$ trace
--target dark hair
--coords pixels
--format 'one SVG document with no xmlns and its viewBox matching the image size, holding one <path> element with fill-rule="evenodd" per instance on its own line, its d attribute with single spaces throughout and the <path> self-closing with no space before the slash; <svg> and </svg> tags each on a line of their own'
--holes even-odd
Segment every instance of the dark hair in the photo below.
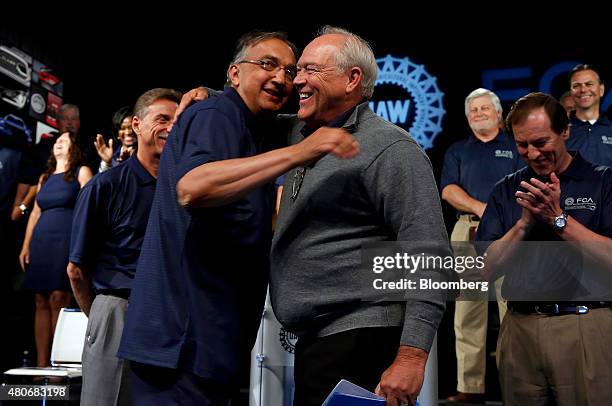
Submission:
<svg viewBox="0 0 612 406">
<path fill-rule="evenodd" d="M 245 59 L 247 50 L 251 47 L 265 40 L 272 39 L 277 39 L 286 43 L 291 49 L 297 60 L 298 52 L 297 47 L 290 41 L 289 41 L 286 33 L 277 31 L 269 32 L 259 30 L 255 30 L 244 34 L 238 40 L 232 59 L 231 64 L 234 64 L 241 60 Z"/>
<path fill-rule="evenodd" d="M 77 177 L 77 168 L 83 163 L 83 155 L 76 138 L 76 133 L 68 132 L 71 142 L 68 157 L 68 165 L 63 177 L 65 181 L 70 182 Z M 47 162 L 47 169 L 42 176 L 41 183 L 45 183 L 48 179 L 55 171 L 57 166 L 57 161 L 52 150 L 49 158 Z M 56 143 L 59 137 L 55 138 Z"/>
<path fill-rule="evenodd" d="M 594 65 L 588 64 L 578 64 L 572 68 L 569 74 L 569 82 L 571 87 L 571 80 L 575 73 L 588 70 L 593 71 L 597 76 L 599 81 L 603 86 L 604 82 L 603 79 L 598 68 L 597 69 Z"/>
<path fill-rule="evenodd" d="M 231 82 L 229 78 L 229 67 L 246 58 L 247 50 L 251 47 L 265 40 L 272 39 L 277 39 L 283 41 L 289 46 L 297 61 L 298 55 L 298 49 L 292 42 L 288 40 L 287 34 L 283 32 L 269 32 L 258 30 L 254 30 L 242 35 L 237 42 L 232 59 L 227 69 L 225 88 L 231 87 Z"/>
<path fill-rule="evenodd" d="M 142 118 L 146 115 L 151 104 L 158 100 L 168 100 L 173 102 L 180 103 L 181 97 L 181 93 L 175 90 L 166 88 L 154 88 L 143 93 L 137 100 L 134 106 L 133 115 Z"/>
<path fill-rule="evenodd" d="M 534 92 L 522 97 L 515 102 L 510 109 L 505 122 L 507 132 L 514 137 L 512 125 L 519 124 L 525 121 L 529 113 L 534 110 L 540 108 L 544 109 L 551 122 L 551 129 L 557 134 L 561 135 L 569 126 L 569 120 L 566 112 L 562 105 L 551 95 L 539 92 Z"/>
<path fill-rule="evenodd" d="M 112 120 L 112 126 L 113 136 L 117 136 L 121 128 L 123 120 L 127 117 L 133 116 L 132 108 L 129 106 L 123 106 L 114 113 Z"/>
</svg>

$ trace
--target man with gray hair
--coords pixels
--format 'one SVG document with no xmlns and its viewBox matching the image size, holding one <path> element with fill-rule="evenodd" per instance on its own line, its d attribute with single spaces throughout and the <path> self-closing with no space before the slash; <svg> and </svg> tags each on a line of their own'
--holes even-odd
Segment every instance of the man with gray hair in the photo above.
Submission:
<svg viewBox="0 0 612 406">
<path fill-rule="evenodd" d="M 127 363 L 116 356 L 123 328 L 128 302 L 155 189 L 158 165 L 168 134 L 168 129 L 180 99 L 180 93 L 171 89 L 155 88 L 143 93 L 136 102 L 132 124 L 140 145 L 137 152 L 122 165 L 111 169 L 97 176 L 84 187 L 78 197 L 74 211 L 69 262 L 67 270 L 75 297 L 80 307 L 88 317 L 88 334 L 83 350 L 83 379 L 81 404 L 88 406 L 132 405 L 127 380 Z"/>
<path fill-rule="evenodd" d="M 405 300 L 403 290 L 399 299 L 387 300 L 376 295 L 372 287 L 371 272 L 361 270 L 361 244 L 397 241 L 412 245 L 417 241 L 432 241 L 439 244 L 450 255 L 439 199 L 431 165 L 426 155 L 407 132 L 377 116 L 368 106 L 368 99 L 372 96 L 378 66 L 369 44 L 355 34 L 335 27 L 324 27 L 316 38 L 308 44 L 297 64 L 298 72 L 294 82 L 299 92 L 298 118 L 303 122 L 292 132 L 292 143 L 304 142 L 323 126 L 345 128 L 360 144 L 360 154 L 352 160 L 339 160 L 329 155 L 301 165 L 287 174 L 272 246 L 270 291 L 273 308 L 280 322 L 299 337 L 295 353 L 295 406 L 320 406 L 339 380 L 343 378 L 386 397 L 388 405 L 414 403 L 423 383 L 426 360 L 445 306 L 445 300 L 433 294 L 426 300 Z"/>
<path fill-rule="evenodd" d="M 500 128 L 502 124 L 502 107 L 498 97 L 489 90 L 480 88 L 471 92 L 465 99 L 465 114 L 472 133 L 468 138 L 457 142 L 450 146 L 445 155 L 440 186 L 442 193 L 442 199 L 451 204 L 457 211 L 458 220 L 455 225 L 451 237 L 454 247 L 455 256 L 476 256 L 476 251 L 468 242 L 473 239 L 490 193 L 496 182 L 524 166 L 520 161 L 514 141 Z M 455 308 L 455 327 L 458 383 L 457 387 L 458 393 L 447 400 L 465 403 L 483 402 L 485 390 L 485 366 L 487 322 L 488 312 L 488 297 L 461 297 L 457 300 Z M 496 289 L 500 320 L 504 317 L 506 306 L 499 292 L 501 280 L 496 283 Z"/>
</svg>

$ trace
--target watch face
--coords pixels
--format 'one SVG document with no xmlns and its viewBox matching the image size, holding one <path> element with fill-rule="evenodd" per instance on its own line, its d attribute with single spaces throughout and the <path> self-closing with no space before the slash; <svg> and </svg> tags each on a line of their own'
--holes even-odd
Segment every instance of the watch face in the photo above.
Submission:
<svg viewBox="0 0 612 406">
<path fill-rule="evenodd" d="M 566 224 L 566 219 L 563 217 L 559 217 L 555 219 L 555 227 L 559 229 L 564 228 Z"/>
</svg>

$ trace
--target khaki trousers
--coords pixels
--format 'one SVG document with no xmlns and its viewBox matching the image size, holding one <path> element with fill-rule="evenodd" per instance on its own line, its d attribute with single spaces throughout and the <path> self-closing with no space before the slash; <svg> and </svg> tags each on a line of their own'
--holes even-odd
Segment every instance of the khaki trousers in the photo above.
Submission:
<svg viewBox="0 0 612 406">
<path fill-rule="evenodd" d="M 456 339 L 457 373 L 457 390 L 466 393 L 485 393 L 486 357 L 486 340 L 488 313 L 488 296 L 483 296 L 481 300 L 457 301 L 455 308 L 454 327 Z M 470 229 L 478 226 L 479 222 L 473 215 L 462 215 L 458 220 L 451 235 L 451 242 L 470 242 Z M 507 308 L 506 301 L 501 298 L 501 286 L 504 278 L 499 278 L 495 283 L 495 289 L 500 318 L 500 322 L 504 317 Z M 467 244 L 460 244 L 453 247 L 456 256 L 477 256 L 473 246 Z"/>
<path fill-rule="evenodd" d="M 497 349 L 500 379 L 505 406 L 525 406 L 548 405 L 570 406 L 591 405 L 609 405 L 612 401 L 612 346 L 610 342 L 612 335 L 612 309 L 608 308 L 592 309 L 587 314 L 550 316 L 533 314 L 527 315 L 509 311 L 502 324 Z"/>
</svg>

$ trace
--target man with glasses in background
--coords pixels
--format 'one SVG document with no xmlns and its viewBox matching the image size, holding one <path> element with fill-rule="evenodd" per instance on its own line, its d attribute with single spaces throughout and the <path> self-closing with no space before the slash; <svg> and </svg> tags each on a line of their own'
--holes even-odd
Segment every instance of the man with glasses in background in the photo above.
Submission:
<svg viewBox="0 0 612 406">
<path fill-rule="evenodd" d="M 228 405 L 237 382 L 242 357 L 248 357 L 256 335 L 265 299 L 275 198 L 272 180 L 292 168 L 316 160 L 328 152 L 345 159 L 358 153 L 358 146 L 348 133 L 339 129 L 322 129 L 302 143 L 281 149 L 271 150 L 286 135 L 286 125 L 273 119 L 291 96 L 296 70 L 296 50 L 283 34 L 255 32 L 242 36 L 227 73 L 230 87 L 217 96 L 197 103 L 182 113 L 169 136 L 160 164 L 156 192 L 131 294 L 126 323 L 118 356 L 131 360 L 132 393 L 134 405 L 165 404 Z"/>
</svg>

